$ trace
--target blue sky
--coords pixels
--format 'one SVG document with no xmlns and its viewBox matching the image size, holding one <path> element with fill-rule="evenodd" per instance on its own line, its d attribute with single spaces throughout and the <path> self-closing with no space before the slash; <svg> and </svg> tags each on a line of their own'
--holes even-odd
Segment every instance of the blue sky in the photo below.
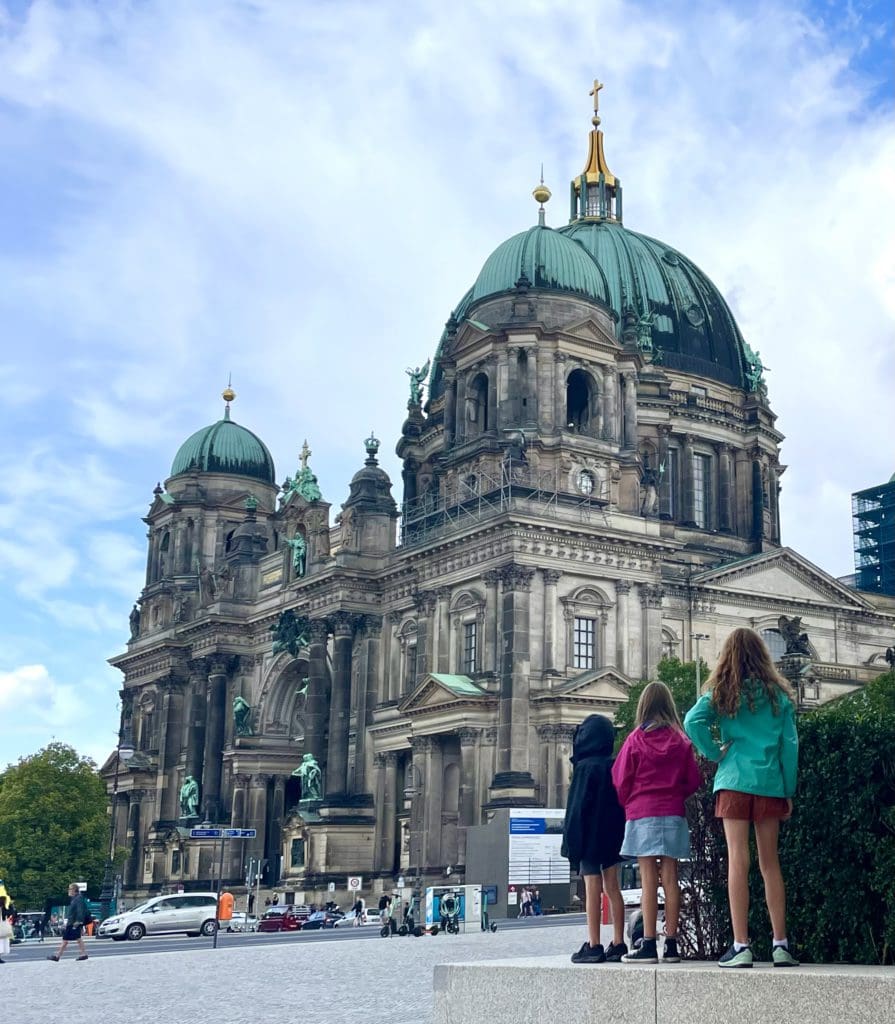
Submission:
<svg viewBox="0 0 895 1024">
<path fill-rule="evenodd" d="M 530 193 L 542 162 L 554 196 L 547 223 L 563 224 L 567 183 L 585 160 L 592 78 L 600 76 L 607 159 L 624 183 L 626 224 L 686 251 L 723 289 L 747 338 L 769 366 L 770 398 L 784 434 L 783 540 L 835 575 L 852 570 L 849 495 L 895 471 L 893 221 L 893 29 L 890 3 L 546 2 L 348 2 L 68 2 L 0 3 L 0 427 L 0 712 L 4 713 L 0 765 L 58 738 L 99 759 L 115 742 L 119 677 L 104 661 L 124 648 L 129 608 L 142 587 L 146 508 L 182 439 L 221 414 L 220 392 L 231 372 L 238 395 L 232 415 L 266 439 L 281 479 L 293 471 L 305 436 L 326 498 L 340 505 L 371 426 L 384 441 L 385 467 L 399 480 L 393 448 L 406 409 L 406 366 L 421 364 L 433 351 L 444 322 L 491 250 L 537 217 Z"/>
</svg>

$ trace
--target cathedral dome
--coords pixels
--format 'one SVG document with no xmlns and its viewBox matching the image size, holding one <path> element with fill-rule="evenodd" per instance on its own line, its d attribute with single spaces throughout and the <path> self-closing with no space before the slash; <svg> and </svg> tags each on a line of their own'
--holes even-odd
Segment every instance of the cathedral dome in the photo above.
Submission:
<svg viewBox="0 0 895 1024">
<path fill-rule="evenodd" d="M 229 419 L 229 406 L 225 411 L 224 419 L 203 428 L 192 435 L 181 445 L 173 461 L 170 476 L 196 472 L 219 473 L 249 477 L 271 485 L 275 484 L 275 471 L 272 456 L 263 442 L 249 430 Z"/>
<path fill-rule="evenodd" d="M 490 296 L 513 290 L 520 280 L 535 288 L 575 293 L 608 306 L 610 298 L 610 290 L 603 272 L 586 251 L 560 233 L 542 225 L 537 225 L 506 240 L 488 257 L 473 286 L 469 298 L 470 304 Z"/>
<path fill-rule="evenodd" d="M 578 242 L 599 265 L 608 283 L 611 307 L 621 316 L 626 306 L 630 306 L 638 317 L 649 316 L 652 320 L 652 346 L 661 352 L 661 363 L 669 368 L 701 375 L 743 388 L 745 360 L 742 338 L 729 308 L 716 286 L 691 260 L 666 244 L 628 229 L 616 220 L 580 218 L 560 230 L 563 235 Z"/>
</svg>

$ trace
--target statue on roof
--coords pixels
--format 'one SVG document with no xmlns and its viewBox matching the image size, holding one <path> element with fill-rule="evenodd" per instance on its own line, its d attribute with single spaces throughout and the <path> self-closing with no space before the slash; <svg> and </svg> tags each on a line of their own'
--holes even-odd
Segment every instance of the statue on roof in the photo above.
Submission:
<svg viewBox="0 0 895 1024">
<path fill-rule="evenodd" d="M 306 620 L 298 618 L 292 608 L 281 613 L 277 621 L 269 630 L 273 639 L 273 653 L 277 654 L 286 651 L 297 659 L 302 649 L 308 646 L 310 638 L 308 633 Z"/>
<path fill-rule="evenodd" d="M 199 801 L 199 787 L 198 783 L 192 775 L 187 775 L 179 793 L 180 812 L 182 818 L 190 818 L 198 816 Z"/>
<path fill-rule="evenodd" d="M 786 644 L 785 655 L 797 655 L 812 656 L 807 633 L 801 631 L 801 616 L 791 618 L 781 615 L 778 619 L 778 628 Z"/>
<path fill-rule="evenodd" d="M 305 439 L 300 454 L 300 467 L 294 478 L 287 477 L 283 485 L 283 494 L 281 498 L 281 503 L 287 503 L 293 494 L 298 494 L 308 503 L 321 500 L 322 494 L 318 483 L 318 479 L 308 465 L 308 461 L 312 452 L 308 445 L 307 439 Z"/>
<path fill-rule="evenodd" d="M 410 377 L 410 403 L 414 405 L 420 405 L 422 400 L 422 387 L 428 376 L 430 368 L 430 360 L 427 360 L 423 368 L 417 367 L 414 369 L 408 368 L 404 371 Z"/>
<path fill-rule="evenodd" d="M 312 753 L 304 753 L 301 764 L 293 771 L 292 775 L 300 780 L 301 786 L 301 801 L 322 799 L 322 774 L 316 759 Z"/>
<path fill-rule="evenodd" d="M 248 703 L 241 695 L 237 695 L 233 700 L 232 707 L 234 722 L 234 729 L 235 735 L 244 737 L 253 735 L 253 731 L 251 722 L 252 708 Z"/>
<path fill-rule="evenodd" d="M 130 634 L 130 639 L 134 640 L 138 638 L 140 631 L 141 610 L 135 603 L 129 616 Z"/>
<path fill-rule="evenodd" d="M 297 532 L 294 536 L 285 540 L 286 546 L 290 548 L 292 552 L 292 564 L 296 577 L 300 578 L 305 575 L 306 567 L 307 542 L 301 533 Z"/>
<path fill-rule="evenodd" d="M 764 373 L 767 368 L 763 363 L 759 351 L 753 351 L 747 342 L 743 341 L 744 358 L 747 365 L 747 369 L 745 374 L 748 387 L 750 392 L 756 392 L 762 395 L 767 395 L 767 387 L 764 378 Z"/>
<path fill-rule="evenodd" d="M 647 311 L 640 316 L 637 323 L 637 328 L 638 346 L 642 352 L 649 353 L 653 352 L 652 331 L 655 320 L 655 313 L 652 311 Z"/>
</svg>

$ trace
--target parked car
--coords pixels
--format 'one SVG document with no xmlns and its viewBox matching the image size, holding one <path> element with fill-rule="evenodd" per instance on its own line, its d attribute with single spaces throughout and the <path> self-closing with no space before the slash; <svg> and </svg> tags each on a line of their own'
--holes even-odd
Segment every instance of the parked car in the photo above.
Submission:
<svg viewBox="0 0 895 1024">
<path fill-rule="evenodd" d="M 239 912 L 234 912 L 225 929 L 229 932 L 254 932 L 258 930 L 259 920 L 254 916 Z"/>
<path fill-rule="evenodd" d="M 362 916 L 360 926 L 371 925 L 380 926 L 379 912 L 375 909 L 365 911 Z M 356 914 L 355 910 L 350 910 L 334 924 L 334 927 L 354 927 Z"/>
<path fill-rule="evenodd" d="M 344 916 L 337 912 L 329 911 L 318 911 L 311 914 L 307 920 L 303 924 L 303 930 L 312 930 L 326 928 L 332 928 L 344 919 Z"/>
<path fill-rule="evenodd" d="M 99 925 L 98 937 L 109 937 L 117 941 L 127 939 L 135 941 L 148 934 L 185 933 L 189 936 L 213 935 L 217 927 L 217 897 L 214 892 L 172 894 L 153 898 L 134 908 L 106 919 Z"/>
<path fill-rule="evenodd" d="M 295 908 L 288 906 L 275 906 L 269 908 L 262 917 L 257 927 L 257 931 L 264 932 L 296 931 L 301 929 L 305 923 L 300 915 L 295 912 Z"/>
</svg>

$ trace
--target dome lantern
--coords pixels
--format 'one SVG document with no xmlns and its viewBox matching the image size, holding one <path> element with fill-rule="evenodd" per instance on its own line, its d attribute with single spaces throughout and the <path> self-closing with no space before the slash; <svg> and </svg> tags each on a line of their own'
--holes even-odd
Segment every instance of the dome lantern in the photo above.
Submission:
<svg viewBox="0 0 895 1024">
<path fill-rule="evenodd" d="M 580 176 L 571 182 L 570 193 L 571 206 L 570 222 L 585 219 L 608 220 L 622 223 L 622 188 L 620 180 L 608 168 L 603 148 L 603 133 L 598 129 L 601 122 L 599 115 L 599 92 L 605 86 L 596 79 L 590 92 L 594 102 L 594 114 L 591 120 L 593 127 L 589 135 L 589 150 L 586 165 Z"/>
</svg>

